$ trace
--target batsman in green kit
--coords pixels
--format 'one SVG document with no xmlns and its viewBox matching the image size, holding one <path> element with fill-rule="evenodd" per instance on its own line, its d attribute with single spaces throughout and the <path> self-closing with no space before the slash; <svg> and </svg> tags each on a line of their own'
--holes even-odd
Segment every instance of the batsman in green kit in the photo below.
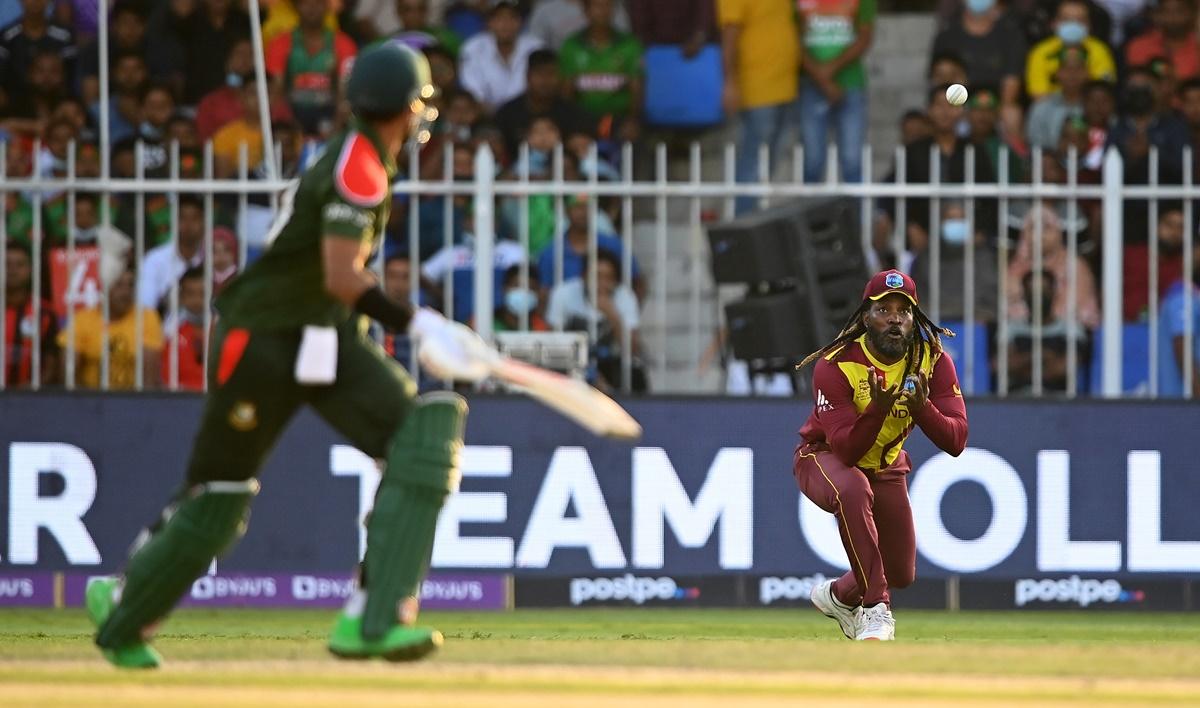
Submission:
<svg viewBox="0 0 1200 708">
<path fill-rule="evenodd" d="M 383 294 L 365 262 L 380 244 L 388 217 L 396 154 L 422 127 L 427 111 L 423 101 L 434 94 L 424 57 L 395 43 L 364 50 L 355 62 L 346 87 L 354 117 L 348 130 L 332 139 L 320 159 L 286 195 L 267 252 L 228 287 L 216 302 L 219 318 L 211 346 L 209 390 L 183 487 L 153 526 L 141 535 L 122 578 L 94 581 L 87 590 L 87 611 L 98 628 L 96 642 L 109 662 L 124 667 L 156 667 L 161 659 L 148 642 L 154 630 L 202 573 L 246 531 L 251 503 L 259 488 L 256 475 L 264 459 L 296 411 L 306 403 L 364 452 L 382 461 L 382 477 L 369 521 L 366 554 L 359 568 L 359 588 L 338 618 L 327 645 L 340 658 L 381 658 L 398 661 L 421 658 L 441 644 L 441 633 L 415 625 L 419 588 L 429 564 L 437 517 L 448 494 L 456 489 L 467 405 L 458 394 L 441 392 L 419 396 L 407 373 L 366 336 L 367 317 L 419 340 L 421 361 L 438 375 L 476 381 L 486 373 L 487 347 L 473 332 L 426 309 L 416 310 Z"/>
</svg>

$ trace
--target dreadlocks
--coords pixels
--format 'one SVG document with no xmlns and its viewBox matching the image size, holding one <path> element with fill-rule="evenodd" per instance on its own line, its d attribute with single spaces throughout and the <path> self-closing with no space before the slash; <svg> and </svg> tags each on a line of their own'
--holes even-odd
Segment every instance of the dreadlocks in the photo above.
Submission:
<svg viewBox="0 0 1200 708">
<path fill-rule="evenodd" d="M 940 351 L 942 335 L 951 338 L 956 336 L 952 330 L 940 326 L 933 322 L 918 306 L 913 304 L 913 316 L 915 331 L 911 342 L 904 374 L 902 381 L 908 377 L 924 358 L 926 345 Z M 863 319 L 873 301 L 868 299 L 864 301 L 849 318 L 839 334 L 831 343 L 810 354 L 796 366 L 796 370 L 802 369 L 810 363 L 856 340 L 867 331 Z"/>
</svg>

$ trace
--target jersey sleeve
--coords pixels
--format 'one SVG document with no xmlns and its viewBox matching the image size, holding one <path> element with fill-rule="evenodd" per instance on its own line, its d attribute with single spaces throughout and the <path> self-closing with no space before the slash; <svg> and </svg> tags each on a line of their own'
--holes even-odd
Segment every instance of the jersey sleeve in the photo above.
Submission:
<svg viewBox="0 0 1200 708">
<path fill-rule="evenodd" d="M 854 403 L 854 390 L 850 382 L 834 362 L 822 358 L 817 363 L 814 370 L 813 386 L 817 400 L 817 415 L 826 436 L 826 441 L 839 461 L 848 466 L 855 466 L 871 448 L 884 424 L 888 412 L 872 403 L 860 414 Z"/>
<path fill-rule="evenodd" d="M 333 186 L 322 209 L 322 234 L 362 240 L 372 235 L 376 210 L 388 195 L 388 177 L 377 153 L 366 137 L 357 133 L 351 133 L 344 142 L 334 167 Z"/>
<path fill-rule="evenodd" d="M 954 363 L 948 353 L 943 352 L 935 363 L 929 383 L 930 388 L 928 401 L 924 408 L 916 414 L 915 421 L 926 435 L 938 448 L 955 456 L 959 455 L 965 449 L 968 433 L 968 425 L 965 406 L 961 393 Z"/>
</svg>

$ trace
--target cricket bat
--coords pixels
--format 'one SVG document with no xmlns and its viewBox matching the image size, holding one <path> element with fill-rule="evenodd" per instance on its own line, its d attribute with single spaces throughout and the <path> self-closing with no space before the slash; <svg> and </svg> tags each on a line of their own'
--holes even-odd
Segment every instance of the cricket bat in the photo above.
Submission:
<svg viewBox="0 0 1200 708">
<path fill-rule="evenodd" d="M 633 417 L 611 398 L 583 381 L 499 354 L 489 361 L 491 376 L 512 386 L 565 416 L 597 435 L 619 440 L 636 441 L 641 437 L 642 427 Z"/>
</svg>

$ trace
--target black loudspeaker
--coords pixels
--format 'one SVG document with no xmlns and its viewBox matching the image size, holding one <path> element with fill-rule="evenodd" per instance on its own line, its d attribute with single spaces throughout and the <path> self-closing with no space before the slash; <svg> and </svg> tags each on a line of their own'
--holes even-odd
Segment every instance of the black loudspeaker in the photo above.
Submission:
<svg viewBox="0 0 1200 708">
<path fill-rule="evenodd" d="M 791 221 L 773 210 L 758 212 L 736 220 L 713 225 L 708 230 L 714 279 L 717 284 L 760 283 L 775 283 L 793 281 L 797 276 L 794 259 L 794 245 L 795 232 Z"/>
<path fill-rule="evenodd" d="M 784 369 L 817 348 L 812 337 L 810 328 L 800 325 L 806 315 L 807 305 L 796 291 L 754 297 L 727 305 L 725 309 L 729 339 L 736 357 L 747 361 L 764 360 L 779 360 L 773 368 Z"/>
</svg>

